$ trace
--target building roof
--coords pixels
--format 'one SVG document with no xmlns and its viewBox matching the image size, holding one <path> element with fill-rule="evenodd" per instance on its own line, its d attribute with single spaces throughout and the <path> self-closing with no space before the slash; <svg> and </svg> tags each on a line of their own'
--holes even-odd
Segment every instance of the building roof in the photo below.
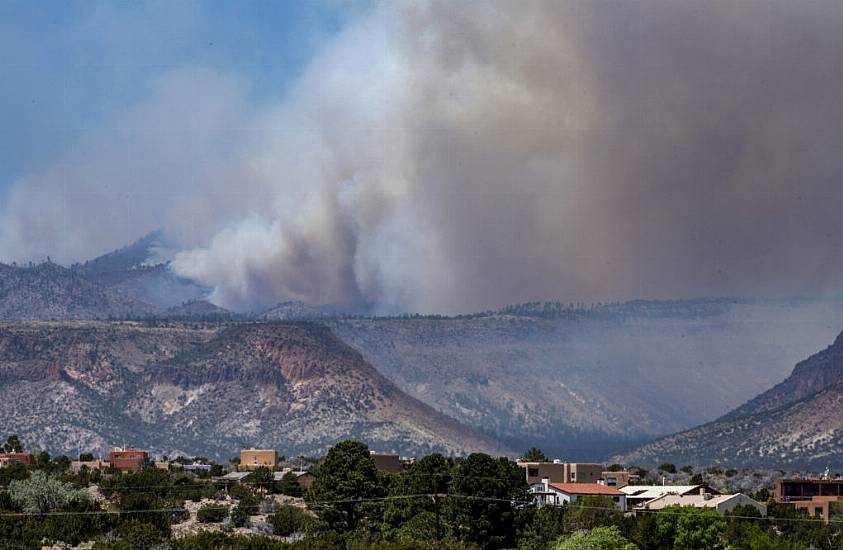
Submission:
<svg viewBox="0 0 843 550">
<path fill-rule="evenodd" d="M 599 495 L 622 496 L 625 494 L 616 488 L 596 483 L 550 483 L 549 486 L 555 489 L 569 494 L 586 495 Z"/>
<path fill-rule="evenodd" d="M 296 471 L 286 468 L 281 471 L 277 471 L 273 472 L 273 477 L 274 481 L 281 481 L 286 473 L 291 473 L 297 477 L 302 477 L 300 476 L 310 473 L 306 471 Z"/>
<path fill-rule="evenodd" d="M 656 485 L 652 486 L 642 485 L 627 485 L 618 489 L 628 496 L 633 498 L 651 500 L 669 494 L 682 495 L 693 492 L 699 493 L 700 489 L 706 487 L 703 485 Z"/>
<path fill-rule="evenodd" d="M 733 499 L 737 499 L 751 501 L 764 510 L 766 506 L 751 499 L 740 493 L 728 495 L 712 495 L 707 500 L 703 495 L 695 494 L 687 495 L 667 494 L 652 500 L 645 503 L 645 507 L 651 509 L 661 509 L 670 506 L 689 506 L 701 508 L 715 508 L 721 504 Z"/>
<path fill-rule="evenodd" d="M 240 481 L 251 475 L 254 472 L 247 471 L 239 472 L 231 472 L 221 477 L 222 480 Z"/>
</svg>

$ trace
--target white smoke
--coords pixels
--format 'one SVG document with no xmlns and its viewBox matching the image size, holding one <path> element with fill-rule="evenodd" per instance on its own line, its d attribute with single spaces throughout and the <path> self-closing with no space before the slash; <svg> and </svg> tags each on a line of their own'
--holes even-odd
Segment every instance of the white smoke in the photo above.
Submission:
<svg viewBox="0 0 843 550">
<path fill-rule="evenodd" d="M 9 258 L 49 252 L 67 261 L 102 252 L 162 225 L 185 249 L 174 260 L 174 270 L 214 288 L 214 301 L 231 308 L 254 309 L 282 300 L 420 311 L 462 311 L 533 299 L 587 299 L 840 291 L 843 264 L 837 227 L 843 129 L 843 83 L 834 67 L 843 56 L 843 5 L 836 3 L 716 2 L 712 3 L 503 1 L 383 3 L 327 44 L 279 104 L 250 107 L 244 81 L 206 69 L 187 68 L 167 73 L 149 89 L 148 99 L 81 139 L 61 162 L 18 183 L 0 221 L 0 254 Z"/>
</svg>

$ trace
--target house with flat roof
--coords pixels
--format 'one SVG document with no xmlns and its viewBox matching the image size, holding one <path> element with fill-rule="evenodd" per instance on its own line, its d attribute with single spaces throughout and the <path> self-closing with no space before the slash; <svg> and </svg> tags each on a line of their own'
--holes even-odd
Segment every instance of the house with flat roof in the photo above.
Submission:
<svg viewBox="0 0 843 550">
<path fill-rule="evenodd" d="M 651 500 L 671 494 L 683 496 L 686 495 L 701 495 L 707 493 L 714 495 L 719 495 L 719 492 L 710 488 L 705 484 L 700 484 L 696 485 L 629 485 L 619 488 L 627 497 L 627 503 L 630 508 L 638 507 Z"/>
<path fill-rule="evenodd" d="M 0 467 L 7 466 L 14 464 L 21 464 L 31 466 L 35 465 L 35 457 L 30 453 L 17 453 L 13 452 L 11 453 L 0 453 Z"/>
<path fill-rule="evenodd" d="M 550 482 L 561 483 L 596 483 L 603 478 L 603 464 L 589 463 L 566 463 L 556 460 L 550 462 L 518 461 L 517 465 L 525 470 L 526 480 L 528 484 L 540 483 L 546 477 Z"/>
<path fill-rule="evenodd" d="M 635 483 L 640 481 L 640 477 L 637 475 L 625 470 L 620 471 L 604 471 L 602 474 L 602 481 L 608 486 L 619 488 L 629 485 L 631 483 Z"/>
<path fill-rule="evenodd" d="M 276 450 L 272 449 L 245 449 L 240 451 L 240 462 L 238 470 L 254 470 L 263 467 L 271 469 L 275 469 L 278 464 L 278 454 Z"/>
<path fill-rule="evenodd" d="M 766 505 L 760 503 L 742 493 L 727 495 L 713 495 L 709 493 L 703 494 L 690 494 L 686 495 L 668 494 L 644 503 L 642 510 L 661 510 L 670 506 L 688 506 L 700 508 L 709 508 L 714 509 L 722 515 L 732 512 L 737 506 L 753 506 L 764 518 L 767 514 Z"/>
<path fill-rule="evenodd" d="M 574 504 L 581 498 L 587 496 L 600 496 L 612 499 L 619 511 L 627 512 L 627 498 L 624 493 L 615 488 L 596 483 L 554 483 L 546 479 L 541 482 L 530 485 L 530 491 L 537 506 L 544 506 L 548 505 L 559 506 Z"/>
<path fill-rule="evenodd" d="M 829 523 L 833 506 L 843 506 L 843 498 L 843 479 L 832 479 L 828 477 L 823 478 L 781 479 L 776 481 L 774 498 L 777 503 L 794 505 L 798 510 L 805 510 L 809 516 L 820 517 L 825 523 Z"/>
<path fill-rule="evenodd" d="M 149 455 L 147 451 L 131 447 L 126 449 L 116 447 L 110 453 L 109 460 L 110 466 L 118 469 L 124 472 L 139 471 L 143 469 L 144 465 L 149 459 Z"/>
</svg>

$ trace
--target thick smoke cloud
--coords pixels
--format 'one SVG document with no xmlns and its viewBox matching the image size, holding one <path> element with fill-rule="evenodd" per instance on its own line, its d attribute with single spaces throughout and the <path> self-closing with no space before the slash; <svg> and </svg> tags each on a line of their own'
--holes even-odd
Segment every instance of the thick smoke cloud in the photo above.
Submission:
<svg viewBox="0 0 843 550">
<path fill-rule="evenodd" d="M 556 1 L 384 3 L 328 44 L 279 104 L 250 107 L 246 82 L 199 67 L 170 71 L 150 87 L 148 99 L 82 138 L 61 162 L 17 184 L 0 221 L 0 252 L 5 258 L 48 253 L 68 261 L 106 250 L 162 225 L 182 246 L 173 269 L 213 287 L 215 302 L 240 309 L 258 308 L 284 299 L 386 310 L 463 311 L 534 299 L 588 299 L 815 293 L 843 290 L 839 212 L 843 190 L 843 5 L 836 2 L 561 2 Z"/>
</svg>

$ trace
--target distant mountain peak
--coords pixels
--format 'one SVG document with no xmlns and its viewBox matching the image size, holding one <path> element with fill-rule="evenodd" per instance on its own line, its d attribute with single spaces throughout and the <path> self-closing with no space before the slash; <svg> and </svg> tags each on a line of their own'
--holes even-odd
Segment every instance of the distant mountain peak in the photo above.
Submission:
<svg viewBox="0 0 843 550">
<path fill-rule="evenodd" d="M 154 258 L 158 251 L 169 248 L 162 229 L 157 229 L 150 232 L 134 242 L 85 262 L 79 268 L 87 273 L 94 274 L 128 270 L 147 265 L 152 258 L 155 263 L 164 263 Z"/>
</svg>

